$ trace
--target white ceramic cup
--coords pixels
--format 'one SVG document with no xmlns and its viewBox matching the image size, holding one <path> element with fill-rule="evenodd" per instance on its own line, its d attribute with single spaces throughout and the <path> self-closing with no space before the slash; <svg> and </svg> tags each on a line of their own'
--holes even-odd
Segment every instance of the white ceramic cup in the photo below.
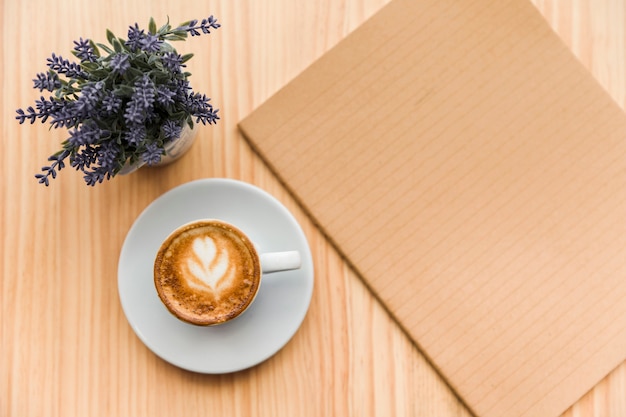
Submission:
<svg viewBox="0 0 626 417">
<path fill-rule="evenodd" d="M 161 244 L 156 256 L 154 266 L 154 281 L 157 292 L 162 302 L 173 315 L 182 320 L 195 325 L 208 326 L 225 323 L 241 315 L 253 302 L 260 288 L 264 274 L 301 268 L 301 257 L 299 252 L 294 250 L 277 252 L 259 253 L 258 249 L 246 234 L 233 224 L 217 219 L 200 219 L 185 224 L 175 229 Z"/>
</svg>

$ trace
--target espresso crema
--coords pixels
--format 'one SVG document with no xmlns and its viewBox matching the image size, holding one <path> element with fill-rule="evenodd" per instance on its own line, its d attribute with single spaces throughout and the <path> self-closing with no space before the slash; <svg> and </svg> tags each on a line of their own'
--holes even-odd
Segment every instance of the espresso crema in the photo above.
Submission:
<svg viewBox="0 0 626 417">
<path fill-rule="evenodd" d="M 162 244 L 156 258 L 154 266 L 154 281 L 159 296 L 170 312 L 180 319 L 196 325 L 209 325 L 220 324 L 236 317 L 244 311 L 254 299 L 260 283 L 261 272 L 258 255 L 253 245 L 243 233 L 232 225 L 216 220 L 201 220 L 183 226 L 170 235 Z"/>
</svg>

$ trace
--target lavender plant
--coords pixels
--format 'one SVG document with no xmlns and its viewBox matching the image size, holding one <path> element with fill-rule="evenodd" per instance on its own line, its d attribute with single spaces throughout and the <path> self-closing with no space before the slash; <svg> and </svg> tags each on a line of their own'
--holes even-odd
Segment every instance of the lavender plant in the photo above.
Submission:
<svg viewBox="0 0 626 417">
<path fill-rule="evenodd" d="M 207 95 L 193 92 L 188 80 L 190 73 L 183 70 L 194 54 L 180 55 L 168 41 L 184 41 L 188 35 L 199 36 L 221 27 L 212 15 L 206 19 L 186 22 L 173 29 L 168 23 L 157 29 L 154 19 L 150 19 L 147 33 L 136 24 L 129 27 L 127 39 L 118 38 L 108 29 L 106 33 L 108 45 L 81 38 L 74 42 L 72 53 L 80 62 L 72 62 L 53 53 L 47 60 L 47 72 L 39 73 L 33 81 L 35 89 L 51 93 L 47 99 L 42 95 L 33 106 L 17 110 L 16 118 L 22 125 L 26 120 L 32 124 L 37 120 L 50 123 L 51 128 L 65 128 L 69 134 L 59 151 L 48 158 L 49 163 L 35 177 L 46 186 L 67 163 L 83 173 L 85 182 L 91 186 L 114 177 L 127 162 L 131 164 L 141 160 L 150 165 L 158 163 L 164 154 L 164 144 L 179 137 L 185 125 L 193 127 L 194 123 L 214 124 L 219 118 Z"/>
</svg>

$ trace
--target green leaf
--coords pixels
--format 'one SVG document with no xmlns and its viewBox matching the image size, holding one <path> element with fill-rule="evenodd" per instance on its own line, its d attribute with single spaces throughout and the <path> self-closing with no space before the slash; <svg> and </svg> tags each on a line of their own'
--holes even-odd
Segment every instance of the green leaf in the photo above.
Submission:
<svg viewBox="0 0 626 417">
<path fill-rule="evenodd" d="M 106 36 L 108 41 L 111 45 L 113 44 L 113 40 L 117 38 L 116 37 L 108 28 L 106 31 Z"/>
<path fill-rule="evenodd" d="M 166 34 L 171 30 L 171 26 L 169 22 L 169 16 L 168 16 L 166 24 L 165 24 L 159 29 L 158 33 L 161 37 L 162 36 Z"/>
<path fill-rule="evenodd" d="M 188 115 L 188 113 L 186 111 L 182 110 L 183 111 L 179 111 L 172 113 L 172 118 L 179 120 L 184 120 Z"/>
<path fill-rule="evenodd" d="M 97 43 L 98 46 L 110 55 L 111 54 L 115 53 L 114 52 L 111 48 L 106 45 L 99 43 Z"/>
<path fill-rule="evenodd" d="M 93 50 L 93 52 L 96 57 L 100 57 L 101 55 L 99 50 L 96 44 L 93 40 L 90 39 L 89 42 L 90 45 Z"/>
<path fill-rule="evenodd" d="M 150 76 L 151 74 L 155 80 L 157 84 L 166 84 L 169 80 L 170 82 L 170 75 L 167 71 L 163 71 L 154 70 L 150 72 Z"/>
<path fill-rule="evenodd" d="M 176 52 L 175 48 L 168 42 L 163 42 L 161 45 L 160 50 L 162 53 L 169 52 Z"/>
<path fill-rule="evenodd" d="M 110 75 L 111 71 L 107 69 L 101 68 L 98 69 L 93 71 L 90 74 L 100 80 L 107 78 Z"/>
<path fill-rule="evenodd" d="M 150 55 L 147 62 L 148 62 L 149 65 L 155 65 L 156 62 L 160 62 L 160 57 L 157 55 Z"/>
<path fill-rule="evenodd" d="M 116 53 L 117 52 L 122 52 L 122 45 L 120 41 L 116 38 L 115 38 L 111 40 L 111 43 Z"/>
<path fill-rule="evenodd" d="M 82 64 L 81 62 L 81 67 L 87 71 L 87 72 L 91 72 L 96 70 L 101 67 L 99 65 L 99 64 L 95 62 L 83 62 Z"/>
<path fill-rule="evenodd" d="M 169 34 L 164 36 L 163 37 L 164 40 L 173 41 L 184 41 L 186 38 L 186 36 L 181 36 L 173 34 Z"/>
<path fill-rule="evenodd" d="M 188 37 L 188 33 L 187 31 L 176 28 L 167 35 L 168 36 L 167 40 L 184 40 Z"/>
<path fill-rule="evenodd" d="M 139 69 L 143 69 L 147 71 L 151 70 L 152 66 L 148 64 L 148 59 L 149 59 L 146 54 L 145 54 L 138 55 L 137 59 L 133 59 L 132 62 L 133 66 Z"/>
<path fill-rule="evenodd" d="M 134 88 L 128 85 L 122 84 L 121 84 L 115 88 L 114 93 L 115 95 L 123 97 L 131 97 L 134 93 Z"/>
<path fill-rule="evenodd" d="M 143 76 L 143 72 L 137 68 L 129 67 L 124 74 L 124 78 L 128 81 L 133 82 L 138 78 Z"/>
<path fill-rule="evenodd" d="M 154 18 L 151 17 L 149 23 L 148 30 L 149 28 L 149 33 L 154 35 L 155 34 L 157 33 L 156 23 L 154 19 Z"/>
<path fill-rule="evenodd" d="M 194 55 L 193 53 L 189 53 L 182 56 L 182 63 L 185 63 L 191 59 Z"/>
</svg>

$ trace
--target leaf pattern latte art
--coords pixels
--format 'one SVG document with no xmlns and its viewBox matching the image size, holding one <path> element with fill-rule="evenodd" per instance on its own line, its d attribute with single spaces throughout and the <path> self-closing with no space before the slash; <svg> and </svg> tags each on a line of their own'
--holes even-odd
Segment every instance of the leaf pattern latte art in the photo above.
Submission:
<svg viewBox="0 0 626 417">
<path fill-rule="evenodd" d="M 193 256 L 187 260 L 188 276 L 188 284 L 196 289 L 207 290 L 218 293 L 220 288 L 228 285 L 232 280 L 234 276 L 234 271 L 230 264 L 228 251 L 219 249 L 211 237 L 206 236 L 196 238 L 192 245 Z"/>
</svg>

